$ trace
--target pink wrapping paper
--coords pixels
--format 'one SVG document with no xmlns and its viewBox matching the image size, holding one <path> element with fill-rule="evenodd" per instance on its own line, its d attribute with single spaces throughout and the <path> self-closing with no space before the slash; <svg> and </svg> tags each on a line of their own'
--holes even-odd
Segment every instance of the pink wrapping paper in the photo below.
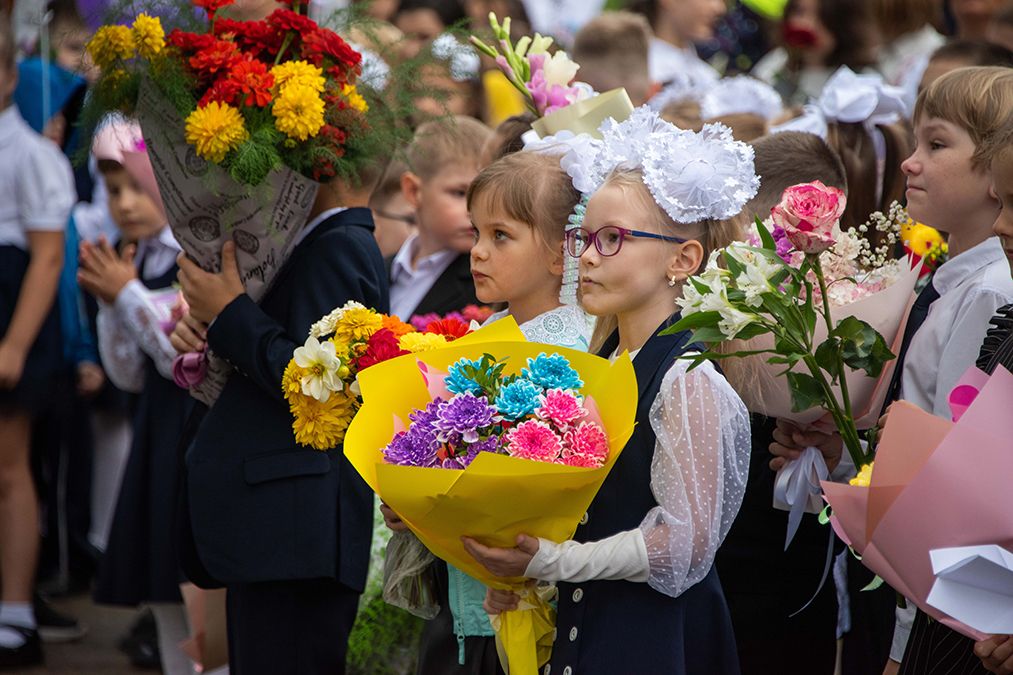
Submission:
<svg viewBox="0 0 1013 675">
<path fill-rule="evenodd" d="M 862 558 L 864 564 L 929 615 L 972 639 L 983 639 L 986 635 L 946 615 L 925 602 L 934 581 L 929 551 L 940 548 L 994 544 L 1013 550 L 1013 491 L 1008 482 L 1013 473 L 1013 384 L 1013 375 L 999 367 L 957 423 L 945 421 L 902 401 L 892 407 L 877 454 L 870 487 L 866 488 L 823 482 L 824 494 L 833 509 L 831 524 Z"/>
</svg>

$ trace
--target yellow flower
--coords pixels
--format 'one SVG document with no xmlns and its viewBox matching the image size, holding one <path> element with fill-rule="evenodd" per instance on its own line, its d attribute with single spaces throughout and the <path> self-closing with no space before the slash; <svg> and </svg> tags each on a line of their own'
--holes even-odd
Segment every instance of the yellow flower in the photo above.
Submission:
<svg viewBox="0 0 1013 675">
<path fill-rule="evenodd" d="M 324 124 L 324 103 L 319 94 L 311 87 L 304 84 L 292 82 L 283 87 L 273 106 L 273 113 L 276 120 L 277 129 L 292 139 L 303 141 L 310 137 L 316 136 L 320 129 Z"/>
<path fill-rule="evenodd" d="M 189 115 L 186 121 L 186 141 L 195 147 L 198 155 L 214 163 L 221 163 L 227 153 L 237 147 L 249 137 L 243 118 L 237 109 L 227 104 L 213 101 L 202 108 L 197 109 Z"/>
<path fill-rule="evenodd" d="M 849 481 L 851 486 L 866 487 L 870 487 L 871 475 L 873 470 L 874 462 L 863 465 L 857 476 L 853 478 Z"/>
<path fill-rule="evenodd" d="M 383 316 L 367 308 L 353 308 L 345 311 L 335 326 L 335 337 L 350 342 L 360 340 L 367 340 L 383 326 Z"/>
<path fill-rule="evenodd" d="M 276 92 L 276 96 L 283 87 L 290 83 L 308 86 L 318 93 L 323 91 L 325 83 L 322 69 L 305 61 L 300 60 L 285 62 L 271 67 L 271 73 L 274 77 Z"/>
<path fill-rule="evenodd" d="M 306 369 L 302 368 L 293 360 L 291 360 L 283 373 L 282 384 L 282 390 L 286 400 L 292 401 L 296 398 L 302 397 L 301 384 L 302 377 L 307 374 Z"/>
<path fill-rule="evenodd" d="M 290 410 L 294 416 L 293 429 L 296 441 L 301 444 L 320 450 L 329 450 L 342 442 L 346 431 L 355 413 L 356 400 L 343 392 L 333 392 L 325 403 L 309 397 L 299 397 L 290 401 Z"/>
<path fill-rule="evenodd" d="M 354 85 L 345 84 L 342 88 L 342 94 L 346 96 L 350 107 L 360 112 L 365 113 L 368 109 L 368 105 L 363 97 L 358 92 Z"/>
<path fill-rule="evenodd" d="M 448 344 L 446 338 L 442 335 L 430 333 L 424 333 L 414 332 L 412 333 L 407 333 L 399 338 L 399 344 L 400 348 L 411 353 L 415 353 L 433 350 Z"/>
<path fill-rule="evenodd" d="M 142 13 L 136 18 L 132 30 L 133 39 L 136 44 L 138 53 L 142 58 L 149 59 L 161 52 L 165 44 L 164 38 L 165 34 L 159 18 Z"/>
<path fill-rule="evenodd" d="M 108 68 L 117 60 L 124 60 L 133 57 L 135 48 L 133 34 L 128 27 L 119 25 L 101 26 L 86 46 L 95 63 L 102 69 Z"/>
<path fill-rule="evenodd" d="M 901 229 L 901 238 L 911 251 L 920 257 L 924 257 L 933 247 L 944 245 L 945 241 L 939 231 L 929 226 L 909 220 L 907 224 L 903 225 Z"/>
</svg>

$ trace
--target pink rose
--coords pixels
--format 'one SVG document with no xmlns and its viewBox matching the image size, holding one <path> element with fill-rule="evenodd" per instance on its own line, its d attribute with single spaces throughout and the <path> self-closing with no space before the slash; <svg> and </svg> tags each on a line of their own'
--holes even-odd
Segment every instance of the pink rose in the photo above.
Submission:
<svg viewBox="0 0 1013 675">
<path fill-rule="evenodd" d="M 199 384 L 204 380 L 207 370 L 207 360 L 204 352 L 189 352 L 178 356 L 174 359 L 172 367 L 173 377 L 175 384 L 182 388 L 188 389 Z"/>
<path fill-rule="evenodd" d="M 785 190 L 780 203 L 772 209 L 771 214 L 774 223 L 783 229 L 788 239 L 796 249 L 807 254 L 817 254 L 835 245 L 834 232 L 846 207 L 846 198 L 843 192 L 836 188 L 827 186 L 818 181 L 792 186 Z"/>
</svg>

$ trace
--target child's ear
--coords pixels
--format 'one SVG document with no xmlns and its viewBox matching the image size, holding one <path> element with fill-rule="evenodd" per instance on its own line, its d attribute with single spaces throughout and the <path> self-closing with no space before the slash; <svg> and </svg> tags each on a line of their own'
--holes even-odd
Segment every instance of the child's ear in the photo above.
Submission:
<svg viewBox="0 0 1013 675">
<path fill-rule="evenodd" d="M 405 198 L 413 208 L 418 209 L 421 201 L 421 185 L 422 181 L 419 176 L 410 171 L 402 174 L 401 179 L 401 187 L 402 193 Z"/>
<path fill-rule="evenodd" d="M 549 272 L 554 275 L 562 276 L 565 262 L 565 253 L 564 248 L 565 244 L 561 242 L 557 250 L 553 254 L 549 264 Z"/>
<path fill-rule="evenodd" d="M 666 276 L 670 278 L 674 277 L 678 281 L 683 281 L 697 272 L 704 260 L 704 249 L 698 240 L 690 240 L 678 246 L 678 250 L 669 260 Z"/>
</svg>

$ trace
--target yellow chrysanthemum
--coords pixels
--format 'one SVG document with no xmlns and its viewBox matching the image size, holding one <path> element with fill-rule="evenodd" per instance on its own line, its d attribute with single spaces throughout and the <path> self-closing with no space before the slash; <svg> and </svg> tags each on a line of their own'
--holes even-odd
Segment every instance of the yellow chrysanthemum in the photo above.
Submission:
<svg viewBox="0 0 1013 675">
<path fill-rule="evenodd" d="M 273 106 L 273 114 L 276 120 L 276 128 L 290 138 L 302 141 L 315 136 L 324 124 L 324 103 L 319 94 L 310 86 L 292 82 L 283 87 Z"/>
<path fill-rule="evenodd" d="M 335 325 L 335 337 L 350 342 L 361 340 L 367 340 L 376 332 L 382 328 L 383 320 L 381 315 L 367 308 L 355 308 L 345 311 L 340 320 Z"/>
<path fill-rule="evenodd" d="M 307 86 L 319 93 L 323 91 L 325 84 L 322 69 L 305 61 L 300 60 L 285 62 L 272 67 L 270 71 L 274 78 L 275 84 L 275 95 L 279 94 L 282 88 L 289 84 L 298 84 Z"/>
<path fill-rule="evenodd" d="M 939 231 L 929 226 L 909 220 L 907 224 L 903 225 L 901 229 L 901 238 L 911 251 L 920 257 L 924 257 L 927 253 L 935 247 L 945 244 L 943 237 Z"/>
<path fill-rule="evenodd" d="M 96 65 L 103 69 L 110 67 L 115 61 L 132 58 L 135 50 L 134 37 L 129 27 L 119 25 L 101 26 L 88 43 L 87 47 L 88 51 Z"/>
<path fill-rule="evenodd" d="M 320 450 L 329 450 L 342 442 L 346 431 L 355 413 L 356 400 L 343 392 L 336 392 L 331 394 L 326 402 L 321 402 L 311 397 L 299 397 L 291 401 L 290 409 L 294 417 L 293 428 L 296 442 Z"/>
<path fill-rule="evenodd" d="M 243 118 L 237 109 L 227 104 L 212 101 L 203 107 L 197 109 L 189 115 L 186 121 L 186 141 L 194 146 L 198 155 L 216 164 L 221 162 L 229 151 L 234 149 L 247 139 L 249 135 L 245 127 Z"/>
<path fill-rule="evenodd" d="M 426 333 L 412 332 L 401 336 L 399 340 L 399 345 L 401 349 L 412 353 L 424 352 L 439 348 L 448 344 L 446 338 L 442 335 L 430 333 Z"/>
<path fill-rule="evenodd" d="M 400 320 L 397 316 L 389 315 L 383 315 L 382 327 L 391 331 L 395 337 L 399 337 L 407 333 L 413 332 L 415 329 L 410 325 Z"/>
<path fill-rule="evenodd" d="M 850 485 L 862 487 L 870 487 L 871 477 L 874 465 L 874 461 L 863 465 L 857 476 L 856 476 L 849 481 Z"/>
<path fill-rule="evenodd" d="M 165 45 L 165 33 L 159 18 L 142 13 L 136 19 L 132 28 L 132 34 L 138 53 L 142 58 L 149 59 L 161 52 Z"/>
<path fill-rule="evenodd" d="M 295 361 L 291 360 L 283 373 L 282 384 L 282 390 L 286 400 L 292 401 L 303 396 L 301 390 L 301 378 L 306 374 L 306 370 L 297 365 Z"/>
<path fill-rule="evenodd" d="M 359 93 L 354 85 L 345 84 L 342 88 L 342 93 L 347 99 L 350 107 L 360 112 L 365 113 L 368 109 L 368 105 L 364 98 Z"/>
</svg>

